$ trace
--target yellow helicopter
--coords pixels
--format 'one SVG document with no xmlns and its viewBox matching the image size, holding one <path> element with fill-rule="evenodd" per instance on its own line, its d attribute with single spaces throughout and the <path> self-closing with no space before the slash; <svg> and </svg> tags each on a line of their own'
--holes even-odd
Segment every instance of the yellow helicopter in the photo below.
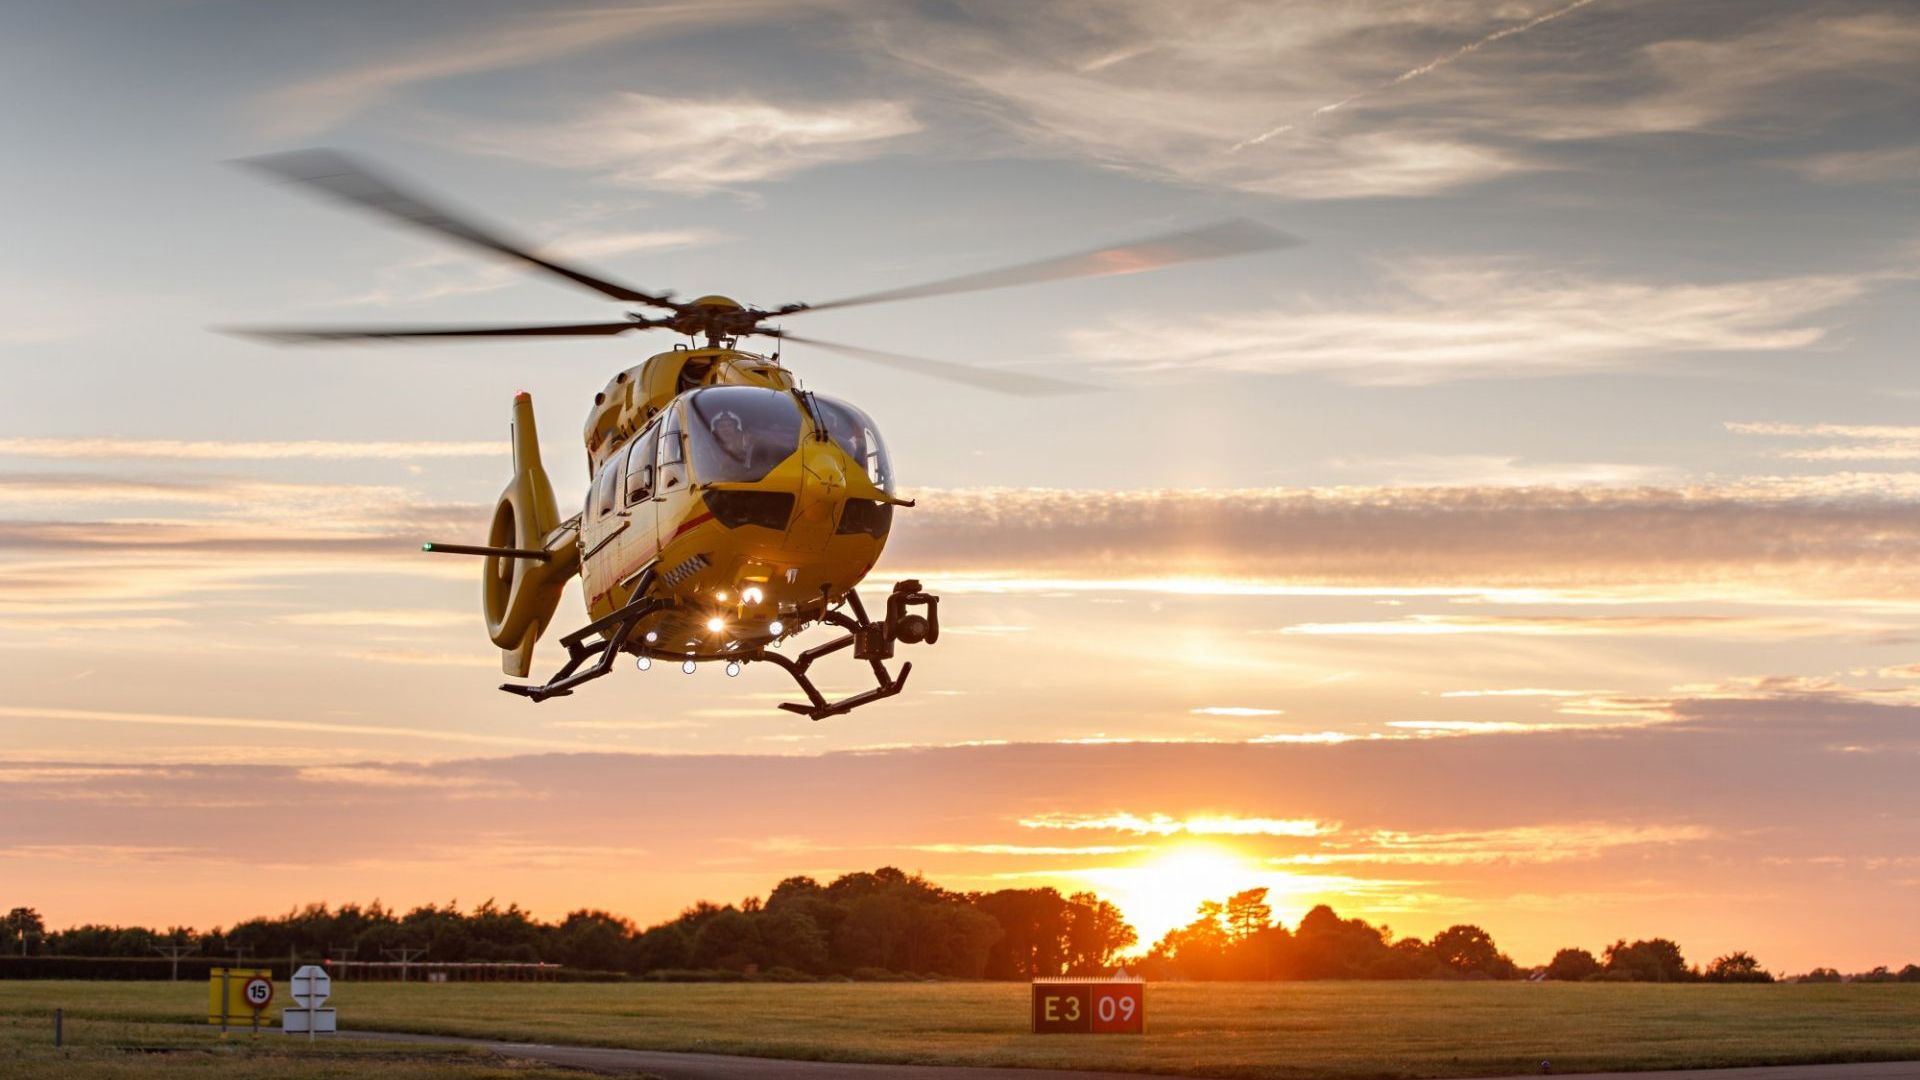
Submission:
<svg viewBox="0 0 1920 1080">
<path fill-rule="evenodd" d="M 913 665 L 887 671 L 896 646 L 938 641 L 938 599 L 912 580 L 895 583 L 882 610 L 870 613 L 854 589 L 874 567 L 888 539 L 894 508 L 914 505 L 896 495 L 894 469 L 874 421 L 854 405 L 804 390 L 778 357 L 739 349 L 739 339 L 754 336 L 801 343 L 986 389 L 1019 394 L 1055 394 L 1090 388 L 1059 379 L 912 357 L 797 337 L 767 321 L 837 308 L 1072 278 L 1140 272 L 1178 263 L 1290 246 L 1295 239 L 1253 222 L 1235 221 L 1019 266 L 816 304 L 760 310 L 716 294 L 679 302 L 671 293 L 642 291 L 543 257 L 339 151 L 307 150 L 249 159 L 241 163 L 343 202 L 551 273 L 609 298 L 662 311 L 597 324 L 241 330 L 237 333 L 283 343 L 447 340 L 480 337 L 604 336 L 666 328 L 690 339 L 614 376 L 595 397 L 583 431 L 591 483 L 581 512 L 562 517 L 540 457 L 531 397 L 522 391 L 512 403 L 513 477 L 497 502 L 485 545 L 426 543 L 424 551 L 481 556 L 485 624 L 508 676 L 529 677 L 534 646 L 551 621 L 566 581 L 580 574 L 590 622 L 560 639 L 569 659 L 546 683 L 501 686 L 538 703 L 608 673 L 619 654 L 634 655 L 639 668 L 677 660 L 687 672 L 714 661 L 736 676 L 747 663 L 770 662 L 788 671 L 808 700 L 780 707 L 819 720 L 901 692 Z M 876 686 L 840 700 L 827 700 L 808 674 L 816 660 L 848 648 L 871 667 Z M 791 658 L 774 649 L 815 623 L 844 632 Z"/>
</svg>

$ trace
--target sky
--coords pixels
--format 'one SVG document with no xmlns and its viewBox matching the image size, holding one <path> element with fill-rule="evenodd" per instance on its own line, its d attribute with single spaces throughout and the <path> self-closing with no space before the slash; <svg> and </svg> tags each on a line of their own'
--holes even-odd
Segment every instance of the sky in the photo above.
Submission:
<svg viewBox="0 0 1920 1080">
<path fill-rule="evenodd" d="M 1149 942 L 1209 898 L 1260 885 L 1289 925 L 1316 902 L 1419 936 L 1472 920 L 1523 964 L 1635 937 L 1674 937 L 1695 961 L 1746 948 L 1777 972 L 1920 961 L 1920 427 L 1913 347 L 1920 290 L 1920 10 L 1895 0 L 1431 0 L 1151 3 L 250 4 L 81 2 L 0 13 L 0 202 L 0 680 L 0 904 L 36 906 L 50 923 L 225 924 L 312 901 L 519 902 L 547 919 L 592 906 L 654 922 L 699 899 L 736 902 L 786 878 L 896 865 L 954 888 L 1089 887 L 1116 900 Z M 899 698 L 818 723 L 773 708 L 792 694 L 778 670 L 630 670 L 539 706 L 501 692 L 471 561 L 420 555 L 422 540 L 477 541 L 508 471 L 508 403 L 528 389 L 562 505 L 586 489 L 578 425 L 595 390 L 669 337 L 291 350 L 213 332 L 231 324 L 606 320 L 618 306 L 261 180 L 232 160 L 315 145 L 358 152 L 551 251 L 643 287 L 775 305 L 862 293 L 1243 217 L 1301 238 L 1295 248 L 1140 274 L 819 313 L 800 332 L 875 348 L 1067 378 L 1100 388 L 1077 397 L 1008 398 L 794 346 L 783 358 L 811 388 L 857 402 L 878 420 L 912 510 L 902 510 L 871 587 L 917 576 L 942 597 L 944 632 Z M 571 589 L 555 630 L 584 617 Z"/>
</svg>

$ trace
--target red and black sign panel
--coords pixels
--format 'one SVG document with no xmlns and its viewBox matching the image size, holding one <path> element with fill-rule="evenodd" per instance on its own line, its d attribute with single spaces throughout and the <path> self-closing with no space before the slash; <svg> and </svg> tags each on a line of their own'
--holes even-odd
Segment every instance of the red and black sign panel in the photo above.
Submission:
<svg viewBox="0 0 1920 1080">
<path fill-rule="evenodd" d="M 1144 1033 L 1144 984 L 1137 981 L 1097 981 L 1034 981 L 1032 988 L 1033 1032 L 1038 1033 Z"/>
</svg>

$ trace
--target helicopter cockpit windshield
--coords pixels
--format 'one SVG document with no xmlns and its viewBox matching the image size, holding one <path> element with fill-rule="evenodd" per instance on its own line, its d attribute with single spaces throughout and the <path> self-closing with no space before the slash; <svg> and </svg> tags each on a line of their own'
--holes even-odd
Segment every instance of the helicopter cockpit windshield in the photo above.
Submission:
<svg viewBox="0 0 1920 1080">
<path fill-rule="evenodd" d="M 797 404 L 788 393 L 759 387 L 725 386 L 698 390 L 688 397 L 688 432 L 696 478 L 703 483 L 754 482 L 764 478 L 771 469 L 798 449 L 802 420 Z"/>
<path fill-rule="evenodd" d="M 886 449 L 871 418 L 854 406 L 823 396 L 816 396 L 815 400 L 827 426 L 830 438 L 863 467 L 875 486 L 890 494 L 894 492 L 894 479 Z"/>
</svg>

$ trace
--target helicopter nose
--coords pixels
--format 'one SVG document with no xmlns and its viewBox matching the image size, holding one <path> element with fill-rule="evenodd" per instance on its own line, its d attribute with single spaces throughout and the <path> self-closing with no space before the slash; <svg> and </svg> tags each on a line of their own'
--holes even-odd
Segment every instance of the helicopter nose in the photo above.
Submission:
<svg viewBox="0 0 1920 1080">
<path fill-rule="evenodd" d="M 847 477 L 839 458 L 825 447 L 809 446 L 804 452 L 798 506 L 787 534 L 787 546 L 795 551 L 810 552 L 818 550 L 830 540 L 840 516 L 847 488 Z"/>
</svg>

